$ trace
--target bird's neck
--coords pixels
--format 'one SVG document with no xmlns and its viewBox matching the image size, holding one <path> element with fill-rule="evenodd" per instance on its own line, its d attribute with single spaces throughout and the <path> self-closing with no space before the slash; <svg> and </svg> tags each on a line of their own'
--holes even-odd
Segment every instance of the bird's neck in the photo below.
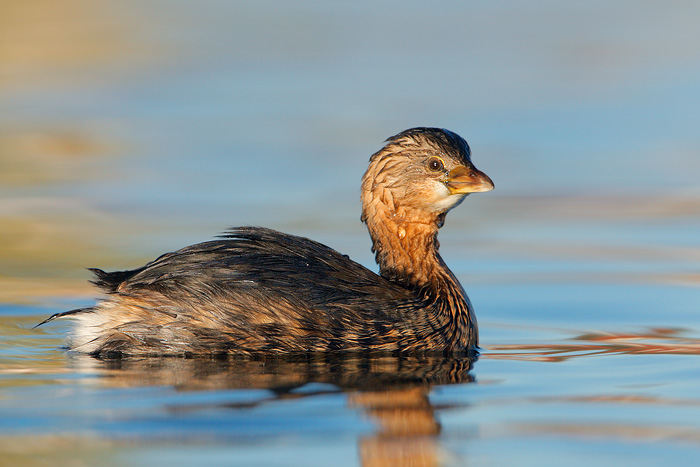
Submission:
<svg viewBox="0 0 700 467">
<path fill-rule="evenodd" d="M 478 342 L 478 333 L 473 309 L 465 292 L 458 280 L 445 264 L 438 252 L 437 230 L 442 221 L 437 218 L 431 223 L 385 219 L 380 223 L 377 218 L 371 219 L 367 218 L 367 224 L 373 243 L 373 249 L 382 277 L 415 290 L 417 294 L 429 303 L 434 314 L 434 318 L 453 346 L 461 349 L 476 346 Z"/>
<path fill-rule="evenodd" d="M 411 288 L 422 289 L 441 286 L 444 281 L 459 284 L 438 253 L 439 245 L 437 238 L 438 228 L 442 225 L 443 217 L 435 214 L 418 212 L 403 208 L 393 209 L 383 205 L 378 205 L 365 210 L 363 218 L 367 225 L 373 244 L 373 251 L 383 277 Z"/>
<path fill-rule="evenodd" d="M 391 281 L 412 289 L 430 304 L 437 324 L 455 348 L 467 348 L 478 345 L 478 332 L 473 309 L 463 288 L 439 255 L 438 230 L 444 220 L 444 215 L 435 215 L 413 212 L 403 209 L 395 209 L 383 203 L 368 203 L 364 198 L 362 220 L 366 222 L 372 241 L 376 260 L 379 265 L 381 276 Z"/>
<path fill-rule="evenodd" d="M 372 224 L 368 222 L 368 227 L 373 243 L 373 250 L 382 276 L 390 280 L 410 287 L 423 288 L 430 284 L 432 279 L 448 271 L 438 252 L 437 227 L 428 223 L 391 219 L 384 219 L 384 221 Z"/>
</svg>

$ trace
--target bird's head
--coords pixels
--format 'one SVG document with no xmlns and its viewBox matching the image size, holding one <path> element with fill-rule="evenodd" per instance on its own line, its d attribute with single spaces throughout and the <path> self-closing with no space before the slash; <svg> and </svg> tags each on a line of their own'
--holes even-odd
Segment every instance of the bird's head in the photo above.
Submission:
<svg viewBox="0 0 700 467">
<path fill-rule="evenodd" d="M 445 213 L 457 205 L 470 193 L 490 191 L 495 187 L 490 178 L 474 166 L 471 161 L 471 151 L 466 141 L 458 135 L 447 130 L 434 128 L 414 128 L 402 132 L 388 139 L 386 145 L 371 157 L 369 166 L 362 180 L 363 221 L 367 221 L 373 212 L 380 210 L 397 221 L 432 222 L 440 223 Z"/>
</svg>

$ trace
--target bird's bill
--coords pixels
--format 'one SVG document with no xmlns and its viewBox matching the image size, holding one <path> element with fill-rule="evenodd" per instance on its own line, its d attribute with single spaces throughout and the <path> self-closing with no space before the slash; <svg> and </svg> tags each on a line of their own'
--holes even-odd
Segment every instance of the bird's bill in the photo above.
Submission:
<svg viewBox="0 0 700 467">
<path fill-rule="evenodd" d="M 486 192 L 494 189 L 494 183 L 487 175 L 474 167 L 469 167 L 460 166 L 450 171 L 447 176 L 446 185 L 452 194 L 464 194 L 480 192 Z"/>
</svg>

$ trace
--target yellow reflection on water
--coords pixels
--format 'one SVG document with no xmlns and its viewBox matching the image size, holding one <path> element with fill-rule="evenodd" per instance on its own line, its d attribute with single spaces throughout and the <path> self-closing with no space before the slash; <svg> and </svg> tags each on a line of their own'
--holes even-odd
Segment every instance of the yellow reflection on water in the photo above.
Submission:
<svg viewBox="0 0 700 467">
<path fill-rule="evenodd" d="M 88 195 L 82 198 L 57 195 L 51 188 L 76 181 L 97 180 L 105 176 L 101 168 L 89 160 L 111 155 L 116 147 L 114 142 L 101 140 L 93 129 L 95 122 L 53 115 L 62 108 L 61 102 L 52 102 L 51 92 L 62 86 L 77 86 L 114 79 L 111 73 L 115 65 L 144 63 L 152 48 L 150 43 L 140 40 L 138 16 L 126 4 L 91 0 L 54 1 L 48 0 L 0 1 L 0 96 L 8 100 L 21 99 L 29 114 L 0 121 L 0 302 L 19 303 L 36 302 L 48 297 L 79 297 L 90 293 L 83 267 L 98 264 L 111 256 L 107 248 L 95 244 L 95 239 L 106 239 L 120 231 L 118 221 L 91 205 Z M 40 104 L 43 110 L 33 115 L 35 103 L 46 90 L 50 95 Z"/>
<path fill-rule="evenodd" d="M 0 1 L 0 50 L 3 66 L 0 75 L 0 93 L 37 85 L 49 85 L 75 78 L 76 71 L 99 76 L 100 72 L 117 62 L 121 62 L 147 56 L 152 48 L 149 44 L 140 41 L 138 15 L 123 2 L 109 2 L 97 0 L 75 0 L 58 2 L 50 0 L 36 0 L 8 1 Z"/>
<path fill-rule="evenodd" d="M 0 457 L 2 465 L 31 467 L 72 466 L 101 465 L 105 466 L 118 465 L 112 459 L 118 451 L 119 447 L 124 448 L 124 443 L 87 436 L 69 436 L 53 435 L 51 436 L 8 436 L 0 437 Z"/>
<path fill-rule="evenodd" d="M 109 150 L 109 145 L 94 139 L 77 130 L 46 129 L 30 131 L 25 129 L 4 130 L 0 129 L 0 182 L 6 186 L 36 186 L 41 184 L 90 179 L 102 176 L 99 172 L 84 162 L 86 158 L 105 155 Z"/>
</svg>

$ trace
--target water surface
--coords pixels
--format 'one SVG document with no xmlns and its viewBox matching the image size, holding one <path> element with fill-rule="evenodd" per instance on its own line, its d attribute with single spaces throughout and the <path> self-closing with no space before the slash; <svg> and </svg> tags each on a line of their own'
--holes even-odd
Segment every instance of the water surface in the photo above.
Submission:
<svg viewBox="0 0 700 467">
<path fill-rule="evenodd" d="M 700 73 L 697 2 L 590 2 L 578 5 L 555 2 L 439 2 L 265 3 L 129 1 L 77 1 L 56 3 L 0 2 L 0 264 L 0 463 L 11 465 L 554 465 L 693 465 L 700 455 L 700 288 L 700 139 L 697 132 Z M 164 252 L 207 239 L 231 225 L 262 225 L 320 240 L 372 268 L 369 238 L 359 220 L 359 181 L 369 157 L 388 136 L 415 125 L 447 126 L 469 140 L 476 165 L 495 180 L 496 191 L 471 196 L 449 215 L 440 237 L 442 255 L 468 291 L 480 321 L 480 358 L 356 356 L 258 360 L 162 359 L 100 361 L 63 352 L 69 322 L 31 329 L 50 314 L 95 302 L 86 267 L 121 269 L 138 266 Z"/>
</svg>

